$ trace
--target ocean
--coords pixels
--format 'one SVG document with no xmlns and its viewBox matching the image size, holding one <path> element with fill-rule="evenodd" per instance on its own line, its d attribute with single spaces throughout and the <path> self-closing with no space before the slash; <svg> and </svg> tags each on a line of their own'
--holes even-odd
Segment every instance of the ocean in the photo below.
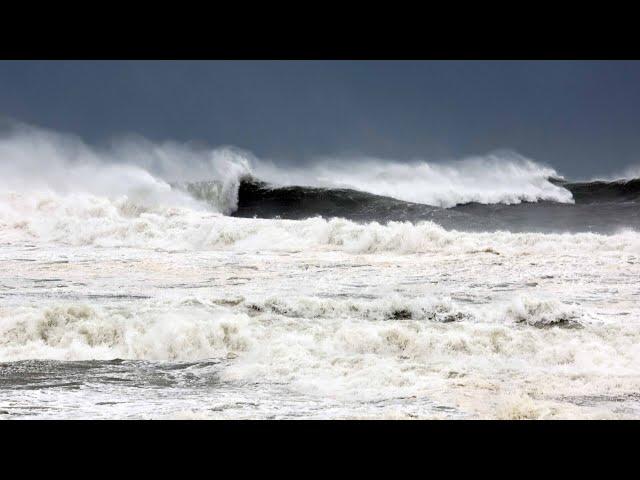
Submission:
<svg viewBox="0 0 640 480">
<path fill-rule="evenodd" d="M 640 418 L 640 181 L 632 171 L 602 179 L 564 179 L 551 167 L 506 151 L 454 161 L 402 163 L 383 159 L 324 159 L 286 167 L 229 147 L 211 150 L 175 143 L 156 144 L 138 139 L 99 150 L 75 138 L 49 132 L 21 130 L 0 138 L 0 418 L 217 419 L 352 419 L 479 419 Z"/>
</svg>

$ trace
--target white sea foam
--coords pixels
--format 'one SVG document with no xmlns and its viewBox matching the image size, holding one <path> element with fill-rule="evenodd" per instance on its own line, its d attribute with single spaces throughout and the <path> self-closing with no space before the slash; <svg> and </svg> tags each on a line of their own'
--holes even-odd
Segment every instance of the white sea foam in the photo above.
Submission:
<svg viewBox="0 0 640 480">
<path fill-rule="evenodd" d="M 140 309 L 95 307 L 85 304 L 63 304 L 42 309 L 25 307 L 14 310 L 0 312 L 0 356 L 1 360 L 41 359 L 76 360 L 125 358 L 132 359 L 163 360 L 183 360 L 202 359 L 225 356 L 230 350 L 239 351 L 246 349 L 250 341 L 245 332 L 241 332 L 246 324 L 246 317 L 223 311 L 214 313 L 184 309 Z"/>
<path fill-rule="evenodd" d="M 609 406 L 595 411 L 558 398 L 622 398 L 637 390 L 640 334 L 633 294 L 637 291 L 635 235 L 460 234 L 429 225 L 384 227 L 314 219 L 303 223 L 217 217 L 229 229 L 214 250 L 192 248 L 167 254 L 144 248 L 78 248 L 61 239 L 52 244 L 36 238 L 27 244 L 4 245 L 0 255 L 4 273 L 0 274 L 0 361 L 35 359 L 84 360 L 118 358 L 175 362 L 215 359 L 216 390 L 234 392 L 220 416 L 312 415 L 304 409 L 317 404 L 317 417 L 381 416 L 394 413 L 432 417 L 427 400 L 473 417 L 543 418 L 611 415 Z M 328 241 L 331 235 L 316 233 L 335 227 L 344 240 L 380 228 L 389 237 L 374 250 L 355 240 L 356 249 Z M 419 244 L 423 253 L 417 256 L 397 248 L 397 227 L 431 240 Z M 307 231 L 308 248 L 295 254 L 281 248 L 270 234 L 286 235 L 292 243 L 299 242 Z M 200 387 L 189 408 L 210 414 L 211 391 Z M 141 398 L 134 416 L 153 415 L 149 402 Z M 22 403 L 42 401 L 21 394 Z M 88 417 L 97 413 L 89 407 L 81 407 Z M 162 405 L 179 407 L 182 403 L 177 399 Z M 112 401 L 103 391 L 96 401 Z M 248 228 L 250 235 L 234 237 Z M 79 399 L 64 397 L 64 403 Z"/>
<path fill-rule="evenodd" d="M 565 203 L 573 203 L 572 195 L 569 191 L 550 182 L 549 177 L 560 177 L 554 169 L 536 163 L 514 152 L 506 151 L 449 162 L 435 162 L 417 161 L 406 163 L 373 158 L 318 159 L 308 166 L 284 169 L 266 162 L 256 164 L 255 172 L 258 177 L 280 185 L 301 185 L 337 188 L 349 188 L 408 201 L 441 207 L 448 207 L 473 202 L 488 204 L 500 203 L 511 204 L 549 200 Z"/>
<path fill-rule="evenodd" d="M 298 393 L 341 401 L 367 402 L 378 399 L 431 395 L 447 398 L 448 392 L 461 388 L 482 398 L 493 389 L 504 392 L 494 400 L 497 405 L 474 405 L 478 410 L 496 408 L 492 414 L 502 418 L 538 418 L 553 415 L 553 408 L 531 399 L 530 394 L 553 395 L 553 388 L 582 388 L 583 381 L 602 382 L 615 375 L 620 389 L 635 385 L 636 366 L 640 360 L 640 333 L 635 325 L 586 323 L 583 329 L 559 328 L 551 322 L 540 323 L 540 310 L 549 318 L 564 318 L 568 309 L 558 303 L 524 298 L 498 305 L 461 307 L 450 300 L 379 300 L 367 306 L 348 300 L 336 302 L 310 298 L 247 301 L 244 306 L 184 302 L 170 306 L 165 303 L 103 307 L 65 303 L 48 306 L 34 306 L 0 310 L 0 360 L 41 359 L 83 360 L 121 358 L 155 360 L 233 360 L 219 372 L 221 381 L 245 384 L 266 381 L 277 384 L 284 383 Z M 400 308 L 410 311 L 464 311 L 466 316 L 444 323 L 430 314 L 410 319 L 389 319 L 389 313 Z M 513 386 L 528 378 L 528 386 L 509 393 L 506 382 Z M 249 314 L 242 309 L 259 303 L 264 307 Z M 580 318 L 583 312 L 573 311 Z"/>
<path fill-rule="evenodd" d="M 110 199 L 125 198 L 131 202 L 144 207 L 188 207 L 194 209 L 207 208 L 225 214 L 232 212 L 237 207 L 237 191 L 241 179 L 249 173 L 249 154 L 232 148 L 204 149 L 173 142 L 153 143 L 140 138 L 122 140 L 102 149 L 91 147 L 78 138 L 23 125 L 14 125 L 0 137 L 0 189 L 5 192 L 28 192 L 32 194 L 54 193 L 60 195 L 92 195 Z M 216 191 L 211 190 L 206 207 L 181 189 L 172 187 L 170 182 L 190 182 L 210 179 L 215 182 Z"/>
<path fill-rule="evenodd" d="M 143 207 L 124 196 L 114 200 L 89 194 L 19 193 L 0 193 L 0 242 L 29 241 L 57 242 L 70 245 L 125 246 L 155 249 L 177 250 L 222 249 L 255 251 L 262 250 L 284 251 L 313 249 L 346 251 L 356 253 L 392 252 L 409 253 L 443 252 L 450 253 L 476 251 L 499 255 L 504 253 L 547 250 L 551 254 L 561 248 L 570 250 L 611 251 L 619 250 L 638 252 L 640 248 L 640 234 L 633 232 L 624 232 L 614 235 L 603 235 L 588 233 L 568 234 L 512 233 L 507 232 L 473 233 L 449 231 L 431 222 L 412 223 L 399 222 L 359 224 L 347 220 L 314 218 L 300 221 L 233 218 L 184 207 Z"/>
<path fill-rule="evenodd" d="M 305 297 L 194 301 L 183 300 L 174 304 L 146 302 L 121 306 L 98 307 L 80 303 L 55 303 L 50 306 L 29 306 L 0 309 L 0 361 L 34 358 L 75 360 L 120 358 L 158 360 L 198 360 L 243 355 L 264 355 L 252 368 L 264 368 L 266 361 L 272 368 L 286 356 L 293 355 L 297 363 L 306 361 L 307 353 L 319 360 L 335 353 L 337 358 L 348 353 L 398 355 L 434 360 L 444 356 L 453 362 L 450 367 L 462 368 L 469 354 L 482 364 L 495 360 L 506 361 L 511 357 L 529 356 L 533 359 L 542 351 L 549 351 L 535 361 L 562 364 L 570 353 L 552 352 L 564 343 L 563 350 L 577 349 L 586 337 L 597 343 L 614 340 L 623 326 L 593 331 L 589 316 L 575 307 L 569 307 L 553 300 L 519 297 L 511 301 L 488 305 L 460 305 L 448 298 L 405 298 L 393 295 L 387 298 L 367 301 Z M 622 365 L 632 368 L 632 359 L 618 359 Z M 625 329 L 636 339 L 640 333 L 630 326 Z M 589 325 L 588 333 L 570 327 Z M 294 374 L 298 367 L 290 364 L 288 374 Z M 634 360 L 640 351 L 628 351 Z M 567 333 L 556 327 L 569 327 Z M 263 350 L 276 348 L 268 355 Z M 471 362 L 466 368 L 473 368 L 476 363 Z M 520 329 L 512 329 L 519 324 L 524 324 Z M 565 323 L 571 317 L 573 324 Z M 597 338 L 606 332 L 606 338 Z"/>
</svg>

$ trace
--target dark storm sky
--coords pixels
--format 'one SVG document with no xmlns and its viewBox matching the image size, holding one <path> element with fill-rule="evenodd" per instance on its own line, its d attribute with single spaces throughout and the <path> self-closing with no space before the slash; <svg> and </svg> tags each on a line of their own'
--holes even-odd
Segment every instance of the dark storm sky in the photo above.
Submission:
<svg viewBox="0 0 640 480">
<path fill-rule="evenodd" d="M 317 155 L 356 153 L 403 160 L 412 158 L 443 159 L 481 153 L 507 148 L 551 165 L 567 176 L 578 177 L 609 173 L 640 164 L 640 62 L 346 62 L 283 61 L 193 62 L 16 62 L 0 61 L 0 115 L 35 125 L 78 134 L 90 143 L 99 143 L 119 135 L 135 133 L 154 140 L 200 141 L 212 146 L 233 145 L 250 150 L 257 155 L 283 161 L 304 162 Z"/>
</svg>

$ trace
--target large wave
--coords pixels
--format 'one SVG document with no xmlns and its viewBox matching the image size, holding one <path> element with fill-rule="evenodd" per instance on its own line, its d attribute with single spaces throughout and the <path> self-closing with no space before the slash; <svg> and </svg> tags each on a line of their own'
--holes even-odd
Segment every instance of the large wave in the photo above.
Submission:
<svg viewBox="0 0 640 480">
<path fill-rule="evenodd" d="M 442 163 L 420 161 L 407 163 L 371 158 L 333 159 L 320 159 L 308 166 L 285 169 L 263 162 L 255 169 L 260 179 L 279 185 L 298 185 L 329 188 L 344 188 L 362 191 L 406 201 L 445 208 L 472 202 L 487 204 L 499 203 L 512 204 L 545 200 L 567 203 L 572 202 L 571 192 L 549 181 L 550 177 L 559 176 L 554 169 L 540 165 L 514 152 L 504 151 L 491 154 Z"/>
<path fill-rule="evenodd" d="M 252 178 L 261 180 L 273 186 L 302 186 L 328 189 L 344 188 L 437 207 L 449 207 L 468 202 L 513 204 L 525 201 L 551 200 L 559 202 L 572 202 L 570 191 L 549 181 L 549 177 L 558 175 L 552 168 L 542 166 L 515 153 L 505 152 L 444 163 L 413 162 L 405 163 L 367 158 L 322 159 L 297 167 L 278 165 L 271 161 L 258 159 L 248 152 L 229 147 L 210 149 L 196 145 L 173 142 L 154 143 L 142 138 L 132 137 L 113 142 L 101 148 L 91 147 L 78 138 L 24 125 L 10 124 L 0 138 L 0 186 L 19 191 L 46 189 L 65 194 L 85 192 L 112 198 L 125 195 L 131 200 L 149 205 L 166 205 L 196 207 L 193 196 L 206 201 L 208 207 L 224 214 L 231 214 L 237 207 L 238 189 L 242 181 Z"/>
<path fill-rule="evenodd" d="M 576 203 L 628 202 L 640 200 L 640 178 L 636 177 L 612 180 L 595 180 L 587 182 L 577 182 L 571 183 L 563 181 L 551 180 L 555 183 L 571 192 Z"/>
<path fill-rule="evenodd" d="M 506 152 L 445 163 L 416 162 L 404 164 L 376 159 L 322 159 L 304 166 L 288 167 L 254 157 L 251 153 L 230 147 L 211 149 L 188 143 L 166 142 L 155 143 L 142 138 L 127 137 L 100 147 L 91 147 L 78 138 L 24 125 L 10 124 L 0 136 L 0 222 L 4 227 L 3 238 L 39 238 L 80 243 L 142 244 L 147 241 L 162 248 L 172 244 L 176 248 L 217 244 L 209 238 L 213 215 L 304 220 L 318 216 L 368 222 L 432 222 L 449 229 L 476 231 L 597 231 L 610 234 L 624 225 L 633 228 L 640 219 L 627 207 L 565 210 L 575 204 L 634 201 L 640 194 L 639 180 L 607 182 L 567 183 L 552 170 L 514 153 Z M 545 211 L 532 214 L 527 205 L 507 205 L 543 201 Z"/>
</svg>

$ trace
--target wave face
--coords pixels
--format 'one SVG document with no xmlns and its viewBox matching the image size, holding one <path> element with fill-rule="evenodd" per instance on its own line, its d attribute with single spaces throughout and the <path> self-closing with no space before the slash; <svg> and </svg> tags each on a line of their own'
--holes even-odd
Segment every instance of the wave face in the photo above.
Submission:
<svg viewBox="0 0 640 480">
<path fill-rule="evenodd" d="M 238 193 L 238 207 L 234 214 L 235 216 L 246 217 L 302 219 L 320 215 L 324 217 L 338 217 L 369 221 L 385 219 L 407 220 L 421 217 L 428 218 L 440 209 L 427 205 L 412 203 L 351 189 L 334 189 L 296 186 L 284 187 L 277 187 L 262 181 L 246 180 L 241 183 Z"/>
<path fill-rule="evenodd" d="M 604 233 L 614 233 L 622 228 L 640 229 L 640 211 L 636 203 L 618 195 L 614 201 L 609 197 L 591 198 L 587 201 L 578 191 L 575 203 L 569 204 L 545 201 L 532 203 L 484 205 L 475 202 L 445 209 L 422 204 L 408 202 L 350 189 L 333 189 L 295 186 L 289 187 L 279 187 L 253 180 L 245 180 L 239 185 L 237 210 L 232 215 L 240 217 L 303 219 L 318 216 L 327 218 L 338 217 L 360 222 L 381 222 L 404 221 L 414 222 L 430 221 L 446 228 L 467 231 L 490 231 L 505 230 L 515 232 L 579 232 L 590 231 Z M 570 189 L 576 184 L 567 184 Z"/>
<path fill-rule="evenodd" d="M 586 203 L 627 202 L 636 202 L 640 200 L 640 178 L 635 178 L 631 179 L 624 179 L 613 181 L 603 181 L 581 182 L 571 183 L 563 181 L 555 181 L 555 183 L 571 192 L 576 203 Z"/>
</svg>

